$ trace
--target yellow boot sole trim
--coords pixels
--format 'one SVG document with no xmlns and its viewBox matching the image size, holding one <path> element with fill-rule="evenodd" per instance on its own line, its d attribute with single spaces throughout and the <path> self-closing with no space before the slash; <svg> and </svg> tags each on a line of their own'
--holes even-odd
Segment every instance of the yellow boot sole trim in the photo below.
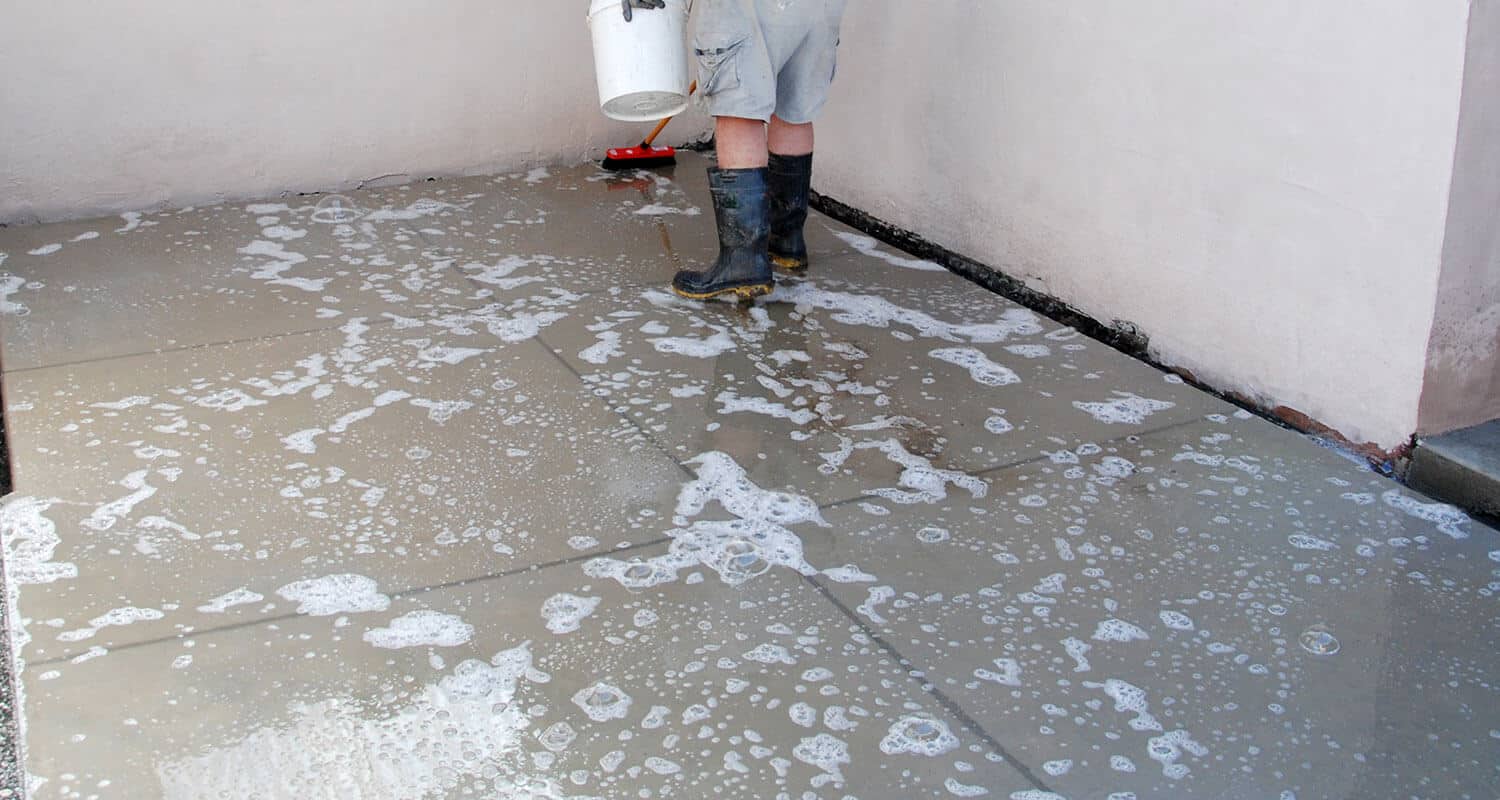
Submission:
<svg viewBox="0 0 1500 800">
<path fill-rule="evenodd" d="M 810 264 L 806 259 L 802 259 L 772 255 L 770 259 L 775 267 L 783 270 L 796 272 L 806 270 Z"/>
<path fill-rule="evenodd" d="M 772 293 L 772 284 L 760 284 L 721 289 L 702 293 L 688 292 L 673 285 L 673 290 L 676 294 L 687 299 L 700 300 L 707 300 L 730 294 L 736 295 L 743 300 L 751 300 L 757 297 Z"/>
</svg>

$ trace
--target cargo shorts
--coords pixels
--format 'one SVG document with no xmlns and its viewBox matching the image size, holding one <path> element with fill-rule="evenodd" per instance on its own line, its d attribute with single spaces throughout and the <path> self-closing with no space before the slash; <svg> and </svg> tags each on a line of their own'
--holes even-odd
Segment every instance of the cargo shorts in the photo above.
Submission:
<svg viewBox="0 0 1500 800">
<path fill-rule="evenodd" d="M 699 103 L 711 116 L 753 119 L 769 122 L 772 115 L 793 124 L 813 122 L 826 102 L 835 73 L 840 26 L 846 0 L 696 0 L 692 45 L 699 69 Z"/>
</svg>

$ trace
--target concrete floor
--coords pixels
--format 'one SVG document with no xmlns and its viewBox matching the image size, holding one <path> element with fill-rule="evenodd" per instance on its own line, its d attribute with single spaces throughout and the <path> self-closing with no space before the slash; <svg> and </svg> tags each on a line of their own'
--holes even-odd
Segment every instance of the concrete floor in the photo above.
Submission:
<svg viewBox="0 0 1500 800">
<path fill-rule="evenodd" d="M 954 277 L 814 216 L 814 271 L 753 308 L 680 302 L 662 290 L 673 269 L 708 258 L 714 246 L 702 158 L 689 155 L 670 178 L 610 179 L 592 167 L 422 184 L 353 195 L 364 216 L 348 225 L 315 197 L 0 231 L 4 392 L 16 491 L 0 511 L 24 713 L 25 764 L 38 798 L 1013 798 L 1479 798 L 1500 794 L 1500 543 L 1494 532 L 1323 449 Z"/>
</svg>

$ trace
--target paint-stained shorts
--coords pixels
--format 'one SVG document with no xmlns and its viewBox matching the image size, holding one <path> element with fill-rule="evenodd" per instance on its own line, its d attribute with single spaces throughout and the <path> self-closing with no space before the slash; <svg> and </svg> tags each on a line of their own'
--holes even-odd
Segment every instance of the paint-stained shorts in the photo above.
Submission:
<svg viewBox="0 0 1500 800">
<path fill-rule="evenodd" d="M 773 113 L 787 123 L 813 122 L 825 104 L 835 72 L 839 31 L 846 0 L 697 0 L 692 45 L 699 67 L 700 102 L 710 115 L 769 121 Z"/>
</svg>

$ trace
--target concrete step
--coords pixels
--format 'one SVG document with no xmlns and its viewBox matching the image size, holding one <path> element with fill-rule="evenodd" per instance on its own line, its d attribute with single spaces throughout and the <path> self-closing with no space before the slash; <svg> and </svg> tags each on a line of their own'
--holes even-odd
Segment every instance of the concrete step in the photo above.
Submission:
<svg viewBox="0 0 1500 800">
<path fill-rule="evenodd" d="M 1474 512 L 1491 516 L 1500 515 L 1500 419 L 1477 426 L 1419 440 L 1407 479 L 1413 488 Z"/>
</svg>

